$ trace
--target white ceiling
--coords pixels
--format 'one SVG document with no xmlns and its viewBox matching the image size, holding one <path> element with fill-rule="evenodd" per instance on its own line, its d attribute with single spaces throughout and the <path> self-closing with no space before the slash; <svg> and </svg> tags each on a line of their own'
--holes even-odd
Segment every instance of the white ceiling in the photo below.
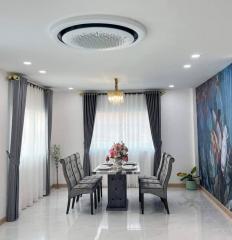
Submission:
<svg viewBox="0 0 232 240">
<path fill-rule="evenodd" d="M 24 0 L 17 1 L 9 0 L 2 0 L 0 7 L 0 68 L 7 71 L 20 72 L 27 74 L 30 78 L 42 84 L 58 88 L 73 87 L 77 89 L 108 89 L 113 88 L 113 78 L 118 77 L 120 81 L 120 88 L 128 89 L 167 88 L 168 84 L 173 84 L 178 88 L 193 87 L 206 80 L 231 62 L 232 56 L 232 33 L 231 29 L 232 17 L 231 11 L 232 7 L 232 0 L 145 0 L 42 0 L 38 1 Z M 130 48 L 115 51 L 85 52 L 60 46 L 49 36 L 49 27 L 55 22 L 63 18 L 90 14 L 104 14 L 128 17 L 140 22 L 147 28 L 147 35 L 143 41 Z M 201 58 L 197 60 L 190 59 L 191 53 L 201 53 Z M 186 63 L 192 64 L 192 68 L 187 70 L 182 67 Z M 48 74 L 42 75 L 37 72 L 41 69 L 46 69 Z M 31 61 L 33 65 L 29 66 L 22 65 L 25 60 Z"/>
</svg>

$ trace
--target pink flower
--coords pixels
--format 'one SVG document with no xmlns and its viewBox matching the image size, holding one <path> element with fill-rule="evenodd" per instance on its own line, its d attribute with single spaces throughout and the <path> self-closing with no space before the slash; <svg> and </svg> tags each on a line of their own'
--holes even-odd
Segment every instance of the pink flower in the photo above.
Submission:
<svg viewBox="0 0 232 240">
<path fill-rule="evenodd" d="M 117 155 L 117 153 L 114 149 L 110 149 L 109 154 L 110 157 L 113 158 Z"/>
<path fill-rule="evenodd" d="M 110 150 L 109 151 L 108 157 L 111 158 L 119 158 L 123 160 L 124 161 L 128 161 L 128 149 L 123 142 L 119 143 L 114 143 Z"/>
<path fill-rule="evenodd" d="M 125 160 L 127 163 L 128 160 L 128 156 L 127 155 L 122 158 L 124 162 Z"/>
</svg>

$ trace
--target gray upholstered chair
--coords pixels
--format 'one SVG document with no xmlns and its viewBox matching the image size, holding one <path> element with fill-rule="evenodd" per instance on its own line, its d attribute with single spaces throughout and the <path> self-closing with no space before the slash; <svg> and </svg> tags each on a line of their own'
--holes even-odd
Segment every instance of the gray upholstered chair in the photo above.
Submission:
<svg viewBox="0 0 232 240">
<path fill-rule="evenodd" d="M 139 197 L 141 205 L 141 209 L 142 215 L 144 212 L 144 194 L 147 193 L 153 194 L 161 198 L 161 200 L 163 203 L 166 209 L 168 214 L 169 214 L 169 210 L 167 198 L 167 190 L 168 184 L 171 174 L 172 169 L 172 165 L 174 161 L 174 159 L 171 155 L 167 155 L 164 159 L 162 170 L 160 175 L 160 179 L 158 184 L 157 181 L 157 180 L 147 182 L 145 181 L 139 181 L 139 193 L 140 197 Z"/>
<path fill-rule="evenodd" d="M 81 179 L 84 182 L 85 181 L 89 182 L 87 181 L 97 181 L 100 187 L 100 195 L 102 198 L 102 176 L 97 175 L 85 176 L 83 168 L 81 162 L 80 158 L 80 154 L 79 153 L 75 153 L 77 165 L 80 175 Z"/>
<path fill-rule="evenodd" d="M 96 184 L 97 186 L 97 190 L 98 202 L 100 202 L 100 198 L 102 197 L 102 176 L 98 176 L 87 178 L 83 177 L 83 173 L 84 173 L 80 160 L 80 156 L 79 153 L 74 153 L 76 154 L 72 154 L 70 157 L 72 165 L 72 167 L 76 180 L 78 179 L 78 183 L 83 184 L 89 183 L 92 184 Z M 80 200 L 79 199 L 79 196 L 77 196 L 76 201 Z"/>
<path fill-rule="evenodd" d="M 167 155 L 167 153 L 163 152 L 165 153 L 162 153 L 158 169 L 156 175 L 157 176 L 149 176 L 143 175 L 138 177 L 138 181 L 149 182 L 150 180 L 154 181 L 152 180 L 158 180 L 157 182 L 159 183 L 161 171 L 162 171 L 163 165 L 164 160 Z"/>
<path fill-rule="evenodd" d="M 65 179 L 67 184 L 68 190 L 68 201 L 66 213 L 67 215 L 69 212 L 71 199 L 73 199 L 72 206 L 73 209 L 75 202 L 75 198 L 83 194 L 90 194 L 91 210 L 91 214 L 93 214 L 93 202 L 95 202 L 95 208 L 97 207 L 96 196 L 96 190 L 98 185 L 95 183 L 80 183 L 78 182 L 82 179 L 77 179 L 75 178 L 79 176 L 77 175 L 75 176 L 72 165 L 73 166 L 74 166 L 73 161 L 70 157 L 66 157 L 68 158 L 61 159 L 60 162 L 62 165 L 62 167 Z M 93 199 L 94 196 L 94 201 Z"/>
<path fill-rule="evenodd" d="M 146 183 L 144 182 L 150 183 L 148 182 L 155 183 L 160 183 L 160 176 L 162 171 L 163 165 L 164 167 L 164 162 L 166 159 L 168 155 L 166 152 L 163 152 L 161 156 L 161 158 L 157 172 L 155 176 L 149 176 L 143 175 L 138 177 L 139 184 L 140 186 L 141 182 Z M 139 187 L 139 200 L 141 203 L 141 198 L 140 189 Z"/>
</svg>

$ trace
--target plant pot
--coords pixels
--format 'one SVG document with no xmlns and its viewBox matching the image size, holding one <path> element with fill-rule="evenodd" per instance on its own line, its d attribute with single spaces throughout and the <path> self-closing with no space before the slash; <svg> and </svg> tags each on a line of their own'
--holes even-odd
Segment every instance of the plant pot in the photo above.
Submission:
<svg viewBox="0 0 232 240">
<path fill-rule="evenodd" d="M 197 184 L 194 180 L 190 181 L 191 180 L 186 180 L 186 189 L 189 190 L 197 190 Z"/>
</svg>

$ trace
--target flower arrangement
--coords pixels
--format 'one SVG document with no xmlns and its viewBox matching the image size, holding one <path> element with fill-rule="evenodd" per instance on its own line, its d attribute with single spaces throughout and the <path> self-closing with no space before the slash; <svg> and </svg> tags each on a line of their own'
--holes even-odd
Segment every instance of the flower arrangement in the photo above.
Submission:
<svg viewBox="0 0 232 240">
<path fill-rule="evenodd" d="M 106 161 L 110 161 L 108 160 L 113 159 L 115 160 L 119 163 L 123 163 L 121 162 L 123 161 L 127 162 L 128 160 L 128 149 L 123 142 L 119 143 L 114 143 L 112 147 L 110 148 L 109 153 L 106 158 Z"/>
</svg>

